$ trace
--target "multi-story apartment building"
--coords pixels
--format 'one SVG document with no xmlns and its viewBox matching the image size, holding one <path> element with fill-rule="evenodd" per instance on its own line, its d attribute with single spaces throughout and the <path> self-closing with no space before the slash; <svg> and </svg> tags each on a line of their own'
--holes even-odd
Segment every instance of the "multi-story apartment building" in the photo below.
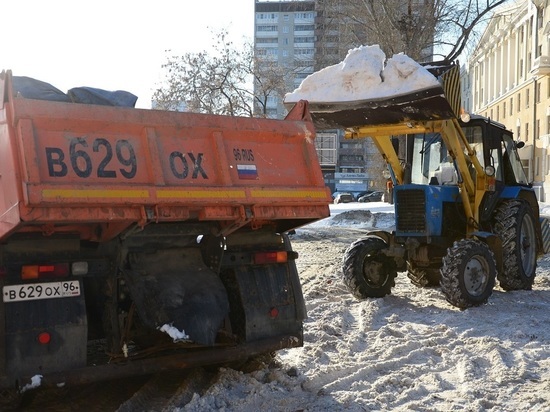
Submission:
<svg viewBox="0 0 550 412">
<path fill-rule="evenodd" d="M 315 1 L 261 1 L 255 0 L 255 26 L 254 30 L 255 52 L 268 64 L 275 62 L 281 67 L 285 68 L 287 74 L 286 83 L 288 91 L 292 91 L 299 86 L 302 80 L 314 71 L 315 39 Z M 282 103 L 282 96 L 271 96 L 268 100 L 267 113 L 269 117 L 278 118 L 284 117 L 286 111 Z"/>
<path fill-rule="evenodd" d="M 339 37 L 341 25 L 332 24 L 331 15 L 322 1 L 279 1 L 255 0 L 255 19 L 254 40 L 256 55 L 265 57 L 268 63 L 276 62 L 281 67 L 285 68 L 287 90 L 291 91 L 298 87 L 307 76 L 328 65 L 340 62 L 347 55 L 347 50 L 342 50 Z M 380 172 L 383 167 L 383 160 L 369 140 L 351 142 L 344 139 L 341 130 L 323 130 L 317 132 L 316 145 L 327 185 L 333 190 L 362 191 L 373 188 L 381 189 L 385 187 L 385 181 Z M 283 118 L 287 112 L 282 102 L 283 96 L 272 95 L 268 100 L 267 115 L 274 118 Z"/>
<path fill-rule="evenodd" d="M 549 2 L 544 0 L 517 0 L 509 2 L 492 17 L 477 47 L 469 58 L 463 78 L 463 100 L 466 110 L 486 116 L 505 125 L 507 129 L 512 130 L 518 140 L 522 141 L 526 144 L 519 152 L 529 179 L 533 182 L 539 201 L 550 201 L 550 152 L 548 148 L 550 143 L 550 9 Z"/>
</svg>

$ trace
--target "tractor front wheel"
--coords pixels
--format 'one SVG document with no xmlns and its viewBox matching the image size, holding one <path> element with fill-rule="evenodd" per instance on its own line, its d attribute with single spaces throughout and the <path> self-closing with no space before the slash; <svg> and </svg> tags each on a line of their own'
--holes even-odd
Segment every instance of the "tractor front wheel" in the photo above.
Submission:
<svg viewBox="0 0 550 412">
<path fill-rule="evenodd" d="M 443 264 L 441 270 L 441 288 L 448 302 L 455 306 L 463 309 L 468 307 L 477 306 L 486 303 L 492 293 L 495 282 L 496 272 L 496 261 L 493 253 L 488 246 L 488 245 L 481 241 L 473 239 L 464 239 L 453 243 L 452 247 L 448 248 L 447 254 L 443 259 Z"/>
<path fill-rule="evenodd" d="M 343 281 L 353 295 L 358 299 L 383 297 L 391 293 L 391 289 L 395 284 L 395 279 L 397 275 L 396 264 L 394 259 L 381 252 L 388 247 L 382 239 L 375 237 L 361 239 L 356 241 L 349 246 L 344 255 L 343 262 Z"/>
</svg>

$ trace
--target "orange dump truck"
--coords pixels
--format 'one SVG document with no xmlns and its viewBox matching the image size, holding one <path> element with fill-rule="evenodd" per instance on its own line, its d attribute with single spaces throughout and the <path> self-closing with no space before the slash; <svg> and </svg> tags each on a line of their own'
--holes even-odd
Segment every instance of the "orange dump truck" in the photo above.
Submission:
<svg viewBox="0 0 550 412">
<path fill-rule="evenodd" d="M 293 253 L 286 231 L 329 216 L 330 191 L 325 187 L 314 146 L 314 128 L 305 103 L 299 103 L 284 121 L 160 111 L 27 98 L 14 88 L 15 78 L 9 70 L 0 74 L 0 279 L 3 297 L 0 307 L 0 388 L 21 388 L 38 378 L 41 385 L 71 384 L 230 361 L 302 344 L 302 323 L 306 313 Z"/>
</svg>

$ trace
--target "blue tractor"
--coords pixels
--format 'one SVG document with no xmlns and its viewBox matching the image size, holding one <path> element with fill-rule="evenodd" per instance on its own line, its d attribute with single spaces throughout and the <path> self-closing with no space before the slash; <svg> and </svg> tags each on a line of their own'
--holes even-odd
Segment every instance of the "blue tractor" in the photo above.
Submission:
<svg viewBox="0 0 550 412">
<path fill-rule="evenodd" d="M 497 279 L 504 290 L 530 290 L 534 282 L 538 255 L 544 254 L 543 239 L 537 198 L 524 172 L 517 150 L 521 145 L 503 125 L 486 118 L 461 113 L 458 65 L 446 64 L 431 64 L 429 69 L 440 81 L 440 86 L 404 96 L 381 100 L 330 104 L 309 102 L 312 116 L 317 128 L 343 128 L 348 138 L 372 138 L 386 162 L 392 180 L 396 223 L 394 232 L 373 231 L 350 245 L 343 257 L 343 280 L 353 295 L 360 299 L 386 296 L 391 293 L 398 272 L 405 271 L 412 282 L 419 287 L 439 285 L 448 302 L 460 309 L 487 303 Z"/>
</svg>

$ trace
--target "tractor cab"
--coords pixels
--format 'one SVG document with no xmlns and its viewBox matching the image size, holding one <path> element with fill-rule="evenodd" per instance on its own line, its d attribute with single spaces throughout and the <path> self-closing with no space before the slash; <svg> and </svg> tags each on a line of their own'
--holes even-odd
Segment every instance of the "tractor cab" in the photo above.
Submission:
<svg viewBox="0 0 550 412">
<path fill-rule="evenodd" d="M 495 178 L 497 189 L 512 185 L 528 185 L 528 181 L 521 162 L 517 149 L 523 146 L 523 142 L 514 141 L 512 133 L 499 123 L 490 120 L 480 116 L 474 116 L 467 122 L 460 122 L 466 140 L 486 174 Z M 410 167 L 410 180 L 405 179 L 405 183 L 439 185 L 458 185 L 460 178 L 460 173 L 446 145 L 444 140 L 439 132 L 426 132 L 406 136 L 407 147 L 406 162 Z M 469 169 L 472 179 L 475 179 L 475 168 L 470 164 Z M 463 155 L 468 156 L 465 150 Z"/>
</svg>

